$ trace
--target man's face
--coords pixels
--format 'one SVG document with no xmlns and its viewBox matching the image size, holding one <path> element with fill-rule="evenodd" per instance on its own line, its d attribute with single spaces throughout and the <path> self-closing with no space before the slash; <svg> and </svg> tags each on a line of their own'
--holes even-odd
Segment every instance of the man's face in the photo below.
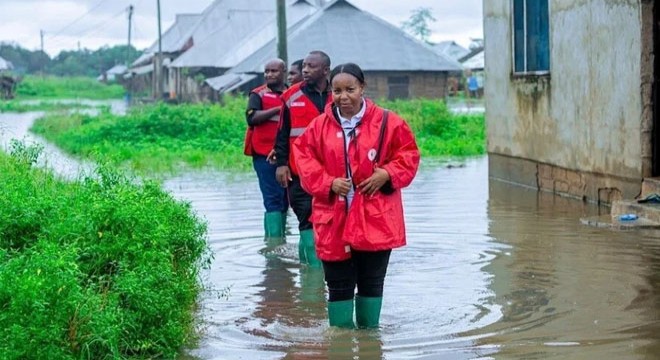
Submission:
<svg viewBox="0 0 660 360">
<path fill-rule="evenodd" d="M 290 85 L 292 85 L 299 82 L 303 80 L 302 72 L 298 65 L 292 65 L 291 66 L 288 73 L 287 80 Z"/>
<path fill-rule="evenodd" d="M 327 76 L 330 68 L 326 66 L 321 56 L 317 54 L 310 54 L 304 59 L 302 72 L 304 80 L 309 84 L 317 84 L 321 83 L 323 79 L 327 79 Z"/>
<path fill-rule="evenodd" d="M 272 61 L 266 64 L 264 71 L 264 75 L 267 86 L 278 86 L 283 85 L 284 81 L 284 75 L 285 77 L 284 69 L 281 63 Z"/>
</svg>

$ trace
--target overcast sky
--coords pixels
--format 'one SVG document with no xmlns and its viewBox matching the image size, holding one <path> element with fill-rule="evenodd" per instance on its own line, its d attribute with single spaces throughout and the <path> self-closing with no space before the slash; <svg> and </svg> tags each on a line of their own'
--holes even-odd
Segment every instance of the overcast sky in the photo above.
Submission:
<svg viewBox="0 0 660 360">
<path fill-rule="evenodd" d="M 31 50 L 40 48 L 40 31 L 44 30 L 44 48 L 52 57 L 62 50 L 81 48 L 96 49 L 104 45 L 126 44 L 127 40 L 127 9 L 130 4 L 134 6 L 134 23 L 132 44 L 139 49 L 144 49 L 153 43 L 157 37 L 156 0 L 0 0 L 0 42 L 13 42 Z M 410 15 L 412 10 L 422 7 L 430 8 L 437 21 L 431 24 L 432 41 L 454 40 L 466 47 L 470 44 L 470 38 L 482 38 L 482 0 L 348 0 L 361 9 L 372 13 L 399 27 Z M 172 24 L 177 13 L 200 13 L 214 0 L 161 0 L 161 16 L 163 33 Z"/>
</svg>

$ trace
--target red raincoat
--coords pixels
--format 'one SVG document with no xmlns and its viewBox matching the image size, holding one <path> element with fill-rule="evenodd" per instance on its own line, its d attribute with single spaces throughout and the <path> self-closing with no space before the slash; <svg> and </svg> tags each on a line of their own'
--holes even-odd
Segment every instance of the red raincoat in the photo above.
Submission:
<svg viewBox="0 0 660 360">
<path fill-rule="evenodd" d="M 314 227 L 316 251 L 319 258 L 326 261 L 340 261 L 350 258 L 350 248 L 365 251 L 376 251 L 397 248 L 405 245 L 406 241 L 402 202 L 400 189 L 409 185 L 417 172 L 420 156 L 413 134 L 408 125 L 397 115 L 390 111 L 382 147 L 379 166 L 389 173 L 394 193 L 386 195 L 379 191 L 372 196 L 364 195 L 356 191 L 350 207 L 344 198 L 331 191 L 332 182 L 336 177 L 347 178 L 345 158 L 349 160 L 354 184 L 358 184 L 372 175 L 376 165 L 374 161 L 384 110 L 367 99 L 365 114 L 357 128 L 357 134 L 351 141 L 346 155 L 343 130 L 336 117 L 331 106 L 327 106 L 324 113 L 313 120 L 302 135 L 294 142 L 293 150 L 298 166 L 302 187 L 313 196 L 311 221 Z"/>
</svg>

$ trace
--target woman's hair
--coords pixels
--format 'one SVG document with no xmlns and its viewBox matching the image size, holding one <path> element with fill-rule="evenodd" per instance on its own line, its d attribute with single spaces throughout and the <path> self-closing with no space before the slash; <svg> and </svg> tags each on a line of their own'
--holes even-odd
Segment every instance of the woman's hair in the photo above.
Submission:
<svg viewBox="0 0 660 360">
<path fill-rule="evenodd" d="M 345 63 L 336 66 L 331 72 L 330 77 L 330 83 L 333 79 L 336 75 L 343 73 L 349 74 L 355 77 L 361 84 L 365 84 L 365 80 L 363 71 L 357 64 L 351 63 Z"/>
</svg>

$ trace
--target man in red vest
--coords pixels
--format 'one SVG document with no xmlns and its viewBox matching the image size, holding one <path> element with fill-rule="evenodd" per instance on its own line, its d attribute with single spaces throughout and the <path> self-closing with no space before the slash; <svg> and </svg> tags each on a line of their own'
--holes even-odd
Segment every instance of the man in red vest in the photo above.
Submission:
<svg viewBox="0 0 660 360">
<path fill-rule="evenodd" d="M 292 86 L 282 94 L 283 107 L 280 116 L 280 123 L 275 144 L 275 148 L 277 167 L 276 174 L 277 182 L 284 188 L 288 188 L 289 202 L 299 222 L 300 240 L 298 248 L 301 262 L 314 267 L 321 267 L 321 263 L 316 255 L 312 225 L 309 219 L 311 212 L 311 196 L 302 189 L 295 161 L 290 150 L 292 144 L 303 132 L 312 119 L 324 112 L 325 106 L 332 103 L 328 78 L 331 63 L 328 55 L 321 51 L 312 51 L 304 58 L 302 70 L 303 81 Z"/>
<path fill-rule="evenodd" d="M 275 59 L 270 61 L 265 65 L 264 74 L 266 84 L 260 86 L 254 89 L 250 93 L 246 115 L 248 126 L 246 134 L 244 153 L 252 156 L 253 166 L 257 175 L 265 209 L 264 223 L 265 237 L 270 238 L 280 238 L 284 236 L 284 227 L 288 205 L 286 191 L 276 181 L 275 175 L 276 165 L 267 162 L 267 156 L 273 147 L 278 129 L 279 115 L 282 108 L 281 94 L 286 90 L 285 78 L 287 74 L 285 62 L 280 59 Z"/>
</svg>

